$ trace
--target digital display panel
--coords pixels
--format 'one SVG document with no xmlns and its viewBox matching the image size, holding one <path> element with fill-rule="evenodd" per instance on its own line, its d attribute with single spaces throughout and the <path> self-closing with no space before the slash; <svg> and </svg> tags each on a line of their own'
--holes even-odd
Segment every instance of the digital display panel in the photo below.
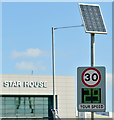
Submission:
<svg viewBox="0 0 114 120">
<path fill-rule="evenodd" d="M 100 6 L 99 5 L 87 4 L 79 4 L 79 8 L 80 6 L 81 13 L 83 20 L 86 31 L 86 32 L 91 33 L 100 33 L 107 34 L 106 28 L 104 23 L 102 15 L 100 10 Z"/>
<path fill-rule="evenodd" d="M 101 88 L 82 88 L 82 103 L 101 103 Z"/>
</svg>

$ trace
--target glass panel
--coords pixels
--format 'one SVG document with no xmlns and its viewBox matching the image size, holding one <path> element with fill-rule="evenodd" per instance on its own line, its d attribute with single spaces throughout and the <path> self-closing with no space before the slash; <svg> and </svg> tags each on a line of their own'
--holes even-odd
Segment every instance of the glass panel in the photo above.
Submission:
<svg viewBox="0 0 114 120">
<path fill-rule="evenodd" d="M 20 97 L 0 97 L 0 99 L 2 102 L 2 107 L 0 109 L 1 109 L 0 111 L 2 111 L 1 114 L 2 112 L 2 117 L 42 117 L 40 118 L 45 117 L 50 117 L 52 116 L 51 111 L 53 104 L 52 106 L 53 99 L 52 101 L 52 96 L 50 97 L 51 96 L 47 97 L 22 97 L 18 96 Z"/>
</svg>

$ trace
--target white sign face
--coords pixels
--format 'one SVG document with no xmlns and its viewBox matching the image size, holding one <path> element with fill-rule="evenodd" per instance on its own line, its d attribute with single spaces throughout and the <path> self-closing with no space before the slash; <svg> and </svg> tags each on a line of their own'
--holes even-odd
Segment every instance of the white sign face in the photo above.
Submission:
<svg viewBox="0 0 114 120">
<path fill-rule="evenodd" d="M 100 73 L 97 69 L 93 68 L 88 68 L 84 70 L 82 74 L 82 81 L 84 84 L 85 85 L 89 87 L 93 87 L 97 86 L 100 82 L 101 78 L 101 74 Z"/>
</svg>

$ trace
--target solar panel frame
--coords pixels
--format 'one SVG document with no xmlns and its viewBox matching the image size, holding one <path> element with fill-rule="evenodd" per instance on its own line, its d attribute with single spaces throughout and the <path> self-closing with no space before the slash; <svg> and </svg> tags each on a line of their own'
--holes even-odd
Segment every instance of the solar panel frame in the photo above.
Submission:
<svg viewBox="0 0 114 120">
<path fill-rule="evenodd" d="M 98 4 L 91 4 L 79 3 L 80 12 L 82 17 L 83 25 L 84 23 L 85 32 L 88 33 L 102 34 L 107 34 L 107 31 L 103 17 L 100 7 L 100 5 Z M 103 23 L 104 27 L 106 31 L 106 32 L 96 31 L 87 31 L 84 19 L 82 13 L 82 11 L 80 5 L 86 5 L 91 6 L 95 6 L 99 7 L 100 13 Z"/>
</svg>

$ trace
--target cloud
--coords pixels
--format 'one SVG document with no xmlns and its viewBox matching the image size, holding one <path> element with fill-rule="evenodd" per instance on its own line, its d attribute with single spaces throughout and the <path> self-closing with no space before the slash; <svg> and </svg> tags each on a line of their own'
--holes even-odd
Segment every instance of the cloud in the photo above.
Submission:
<svg viewBox="0 0 114 120">
<path fill-rule="evenodd" d="M 34 57 L 32 58 L 43 56 L 48 56 L 48 53 L 41 50 L 37 48 L 36 49 L 30 48 L 25 51 L 21 52 L 13 51 L 12 54 L 12 58 L 17 59 L 17 58 L 21 58 Z"/>
<path fill-rule="evenodd" d="M 42 61 L 35 63 L 31 62 L 27 62 L 23 61 L 24 62 L 16 63 L 15 69 L 21 71 L 27 72 L 28 71 L 33 71 L 31 70 L 36 71 L 45 71 L 46 70 L 46 66 L 44 65 Z"/>
</svg>

